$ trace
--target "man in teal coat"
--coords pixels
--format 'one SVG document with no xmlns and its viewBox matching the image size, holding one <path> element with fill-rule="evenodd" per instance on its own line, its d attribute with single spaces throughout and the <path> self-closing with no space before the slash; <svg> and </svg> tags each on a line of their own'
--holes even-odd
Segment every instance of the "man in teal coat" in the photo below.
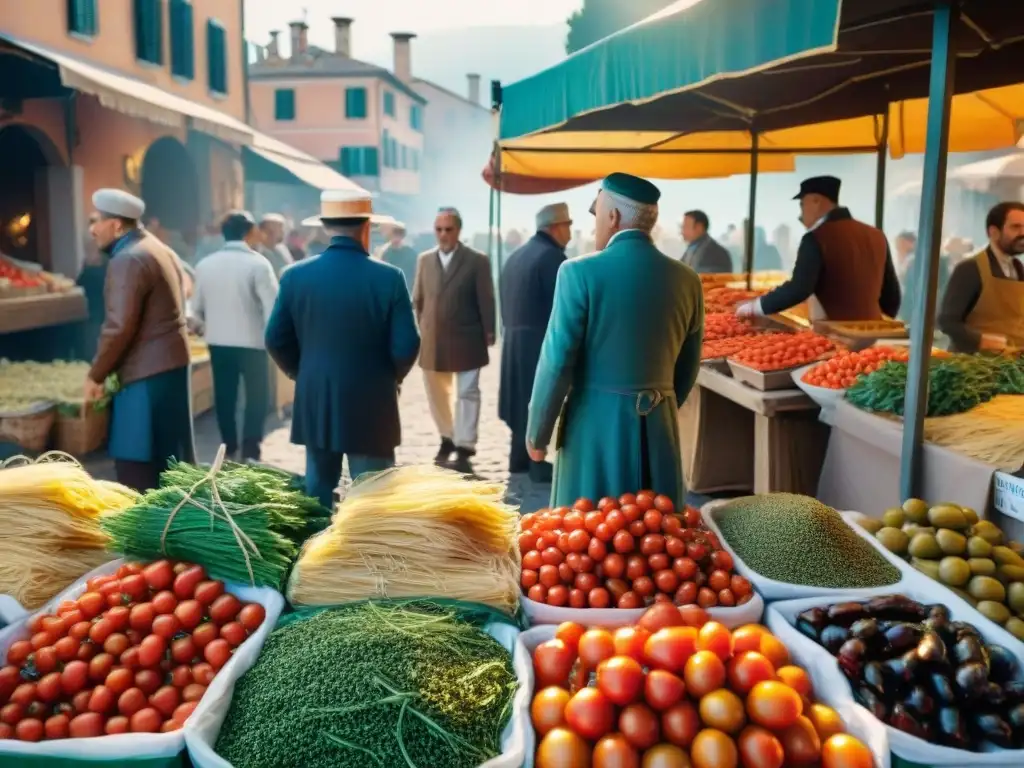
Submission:
<svg viewBox="0 0 1024 768">
<path fill-rule="evenodd" d="M 657 220 L 660 191 L 647 180 L 616 172 L 604 180 L 591 211 L 596 216 L 596 253 L 565 262 L 557 273 L 554 305 L 543 343 L 530 401 L 527 446 L 534 462 L 543 460 L 560 417 L 551 506 L 570 505 L 580 497 L 595 499 L 649 488 L 682 504 L 686 495 L 682 471 L 677 412 L 697 379 L 705 321 L 701 283 L 693 269 L 659 252 L 649 235 Z"/>
</svg>

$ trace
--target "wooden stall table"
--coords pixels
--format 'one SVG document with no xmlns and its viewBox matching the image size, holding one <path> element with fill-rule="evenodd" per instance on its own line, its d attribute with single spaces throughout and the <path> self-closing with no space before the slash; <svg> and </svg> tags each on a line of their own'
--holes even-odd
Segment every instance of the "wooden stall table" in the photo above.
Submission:
<svg viewBox="0 0 1024 768">
<path fill-rule="evenodd" d="M 193 356 L 191 363 L 191 390 L 192 412 L 194 418 L 212 410 L 214 403 L 212 366 L 208 354 L 201 356 Z"/>
<path fill-rule="evenodd" d="M 706 365 L 702 365 L 694 388 L 679 413 L 684 471 L 689 491 L 701 493 L 728 491 L 789 492 L 813 495 L 816 489 L 830 429 L 818 421 L 819 407 L 799 389 L 762 392 Z"/>
</svg>

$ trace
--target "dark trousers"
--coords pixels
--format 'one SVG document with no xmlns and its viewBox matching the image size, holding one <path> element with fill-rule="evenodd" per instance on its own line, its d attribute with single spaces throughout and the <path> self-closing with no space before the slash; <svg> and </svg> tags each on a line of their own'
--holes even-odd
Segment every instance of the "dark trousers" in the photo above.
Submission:
<svg viewBox="0 0 1024 768">
<path fill-rule="evenodd" d="M 531 462 L 526 446 L 526 438 L 524 433 L 513 432 L 511 437 L 509 467 L 511 472 L 518 473 L 523 473 L 529 470 Z"/>
<path fill-rule="evenodd" d="M 306 495 L 316 499 L 327 509 L 332 509 L 334 505 L 334 493 L 341 480 L 344 454 L 306 447 Z M 374 457 L 363 455 L 348 454 L 349 470 L 350 478 L 355 479 L 364 473 L 380 471 L 394 466 L 395 459 L 393 451 L 388 457 Z"/>
<path fill-rule="evenodd" d="M 236 454 L 239 446 L 239 435 L 236 417 L 240 382 L 244 387 L 244 412 L 241 439 L 242 458 L 259 460 L 265 422 L 270 400 L 269 359 L 266 350 L 236 347 L 210 345 L 210 354 L 213 378 L 215 411 L 219 429 L 229 457 Z"/>
<path fill-rule="evenodd" d="M 141 493 L 156 489 L 159 485 L 159 474 L 167 467 L 158 462 L 145 462 L 115 459 L 115 476 L 118 483 Z"/>
</svg>

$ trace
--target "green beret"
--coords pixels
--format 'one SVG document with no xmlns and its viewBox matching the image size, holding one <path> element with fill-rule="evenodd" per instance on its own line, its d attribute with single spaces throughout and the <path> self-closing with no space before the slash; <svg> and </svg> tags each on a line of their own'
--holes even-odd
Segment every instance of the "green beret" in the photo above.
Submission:
<svg viewBox="0 0 1024 768">
<path fill-rule="evenodd" d="M 644 205 L 653 205 L 657 203 L 661 194 L 659 189 L 648 180 L 628 174 L 616 172 L 606 177 L 602 182 L 602 188 L 614 194 Z"/>
</svg>

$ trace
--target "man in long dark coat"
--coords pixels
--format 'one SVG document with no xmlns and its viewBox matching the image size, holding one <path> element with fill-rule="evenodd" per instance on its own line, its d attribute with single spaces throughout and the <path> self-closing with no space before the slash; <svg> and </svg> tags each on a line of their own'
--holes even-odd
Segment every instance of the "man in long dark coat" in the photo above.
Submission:
<svg viewBox="0 0 1024 768">
<path fill-rule="evenodd" d="M 537 213 L 537 233 L 511 255 L 503 271 L 501 283 L 501 309 L 504 332 L 499 400 L 499 415 L 512 431 L 509 469 L 511 473 L 529 472 L 531 480 L 538 482 L 551 482 L 553 466 L 547 462 L 532 462 L 526 450 L 526 431 L 529 403 L 541 348 L 552 307 L 558 268 L 566 261 L 565 249 L 572 236 L 571 228 L 572 222 L 567 204 L 559 203 L 544 207 Z"/>
<path fill-rule="evenodd" d="M 350 477 L 385 469 L 395 464 L 394 449 L 401 443 L 398 388 L 415 361 L 421 345 L 405 280 L 399 268 L 369 258 L 372 206 L 369 197 L 352 198 L 351 193 L 326 191 L 321 196 L 321 217 L 311 225 L 322 223 L 332 237 L 327 249 L 288 268 L 282 275 L 278 297 L 266 329 L 266 349 L 282 371 L 296 382 L 291 441 L 306 447 L 306 493 L 329 508 L 341 477 L 343 460 L 347 455 Z"/>
</svg>

